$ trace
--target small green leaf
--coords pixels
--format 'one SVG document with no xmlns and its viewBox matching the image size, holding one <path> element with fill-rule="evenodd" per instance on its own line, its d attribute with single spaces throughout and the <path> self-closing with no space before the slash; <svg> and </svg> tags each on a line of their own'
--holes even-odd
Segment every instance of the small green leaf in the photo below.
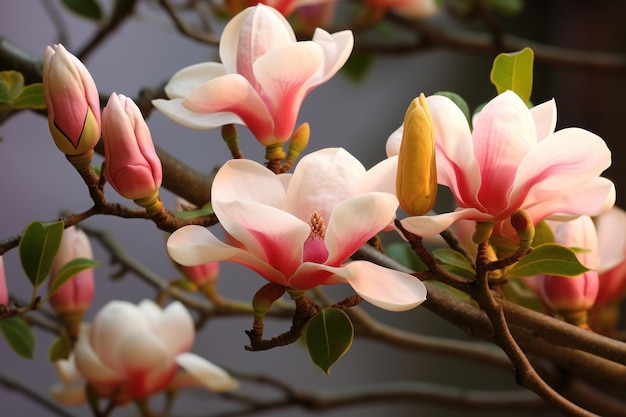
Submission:
<svg viewBox="0 0 626 417">
<path fill-rule="evenodd" d="M 468 260 L 460 253 L 450 248 L 441 248 L 433 251 L 433 254 L 441 265 L 441 267 L 448 271 L 465 278 L 471 280 L 475 279 L 476 272 Z"/>
<path fill-rule="evenodd" d="M 76 258 L 66 264 L 58 271 L 50 285 L 48 292 L 48 299 L 67 281 L 83 270 L 100 266 L 100 262 L 92 259 L 82 258 Z"/>
<path fill-rule="evenodd" d="M 408 268 L 416 272 L 420 272 L 428 270 L 427 266 L 420 259 L 406 242 L 395 242 L 385 247 L 385 254 Z"/>
<path fill-rule="evenodd" d="M 15 99 L 12 106 L 15 109 L 44 109 L 46 106 L 43 89 L 43 83 L 34 83 L 36 84 L 31 84 L 22 89 Z"/>
<path fill-rule="evenodd" d="M 62 221 L 45 225 L 37 220 L 26 227 L 19 244 L 19 254 L 23 270 L 36 290 L 49 274 L 52 266 L 53 261 L 59 248 L 64 228 L 64 225 Z"/>
<path fill-rule="evenodd" d="M 352 53 L 347 61 L 341 69 L 342 74 L 346 75 L 351 81 L 358 82 L 362 81 L 372 67 L 375 59 L 374 55 L 368 53 L 356 51 Z"/>
<path fill-rule="evenodd" d="M 522 0 L 487 0 L 486 4 L 488 8 L 498 11 L 508 16 L 513 16 L 519 13 L 523 10 L 524 5 Z"/>
<path fill-rule="evenodd" d="M 352 343 L 354 332 L 353 326 L 349 318 L 346 313 L 338 309 L 330 308 L 326 308 L 311 319 L 306 328 L 305 333 L 305 340 L 310 355 L 314 363 L 319 367 L 328 375 L 330 375 L 330 367 L 344 355 L 349 349 Z"/>
<path fill-rule="evenodd" d="M 451 100 L 461 109 L 467 120 L 471 126 L 471 114 L 469 106 L 465 100 L 458 94 L 453 92 L 445 91 L 440 91 L 435 93 L 435 95 L 439 95 L 447 97 Z"/>
<path fill-rule="evenodd" d="M 569 248 L 558 244 L 546 243 L 533 248 L 533 250 L 512 267 L 508 274 L 512 276 L 521 277 L 541 275 L 576 276 L 590 270 L 579 262 L 574 252 Z"/>
<path fill-rule="evenodd" d="M 193 210 L 185 210 L 177 211 L 176 214 L 180 217 L 184 219 L 190 219 L 207 216 L 214 214 L 214 211 L 210 202 L 206 204 L 201 208 Z"/>
<path fill-rule="evenodd" d="M 529 103 L 532 91 L 533 81 L 533 69 L 534 53 L 532 49 L 526 47 L 520 51 L 512 53 L 502 53 L 495 57 L 490 75 L 490 79 L 497 89 L 498 95 L 507 90 L 511 90 L 518 94 L 525 103 Z"/>
<path fill-rule="evenodd" d="M 35 346 L 35 336 L 30 326 L 20 317 L 16 315 L 16 317 L 7 318 L 0 320 L 0 331 L 9 345 L 15 352 L 15 353 L 24 358 L 30 359 L 34 358 Z"/>
<path fill-rule="evenodd" d="M 546 221 L 540 221 L 535 227 L 535 235 L 531 246 L 534 247 L 547 243 L 555 243 L 554 233 Z"/>
<path fill-rule="evenodd" d="M 99 3 L 95 0 L 62 0 L 62 3 L 70 10 L 80 16 L 92 20 L 97 21 L 101 21 L 103 16 L 102 9 Z"/>
<path fill-rule="evenodd" d="M 24 77 L 20 72 L 12 70 L 7 71 L 0 71 L 0 102 L 5 103 L 12 102 L 15 97 L 22 91 L 24 84 Z"/>
<path fill-rule="evenodd" d="M 72 347 L 70 341 L 65 333 L 53 340 L 53 341 L 49 348 L 48 353 L 48 358 L 51 363 L 61 360 L 67 360 L 72 352 Z"/>
</svg>

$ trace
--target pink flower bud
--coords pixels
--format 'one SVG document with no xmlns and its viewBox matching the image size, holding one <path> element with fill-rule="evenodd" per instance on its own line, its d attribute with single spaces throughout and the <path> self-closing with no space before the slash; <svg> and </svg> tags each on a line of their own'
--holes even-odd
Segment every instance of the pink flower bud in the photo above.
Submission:
<svg viewBox="0 0 626 417">
<path fill-rule="evenodd" d="M 67 155 L 78 155 L 92 150 L 100 139 L 100 107 L 98 90 L 90 74 L 83 63 L 59 44 L 52 47 L 48 46 L 45 51 L 43 73 L 43 81 L 44 95 L 47 107 L 50 131 L 57 147 Z"/>
<path fill-rule="evenodd" d="M 540 294 L 544 302 L 553 310 L 563 315 L 567 320 L 569 316 L 579 316 L 592 307 L 598 294 L 599 280 L 596 269 L 598 265 L 598 244 L 596 232 L 593 222 L 589 216 L 580 216 L 578 219 L 560 223 L 554 229 L 556 242 L 569 247 L 582 248 L 588 250 L 576 254 L 581 263 L 591 270 L 575 277 L 549 276 L 540 277 L 537 282 Z"/>
<path fill-rule="evenodd" d="M 154 147 L 149 129 L 137 105 L 128 97 L 113 93 L 103 111 L 102 120 L 102 131 L 105 153 L 105 172 L 107 180 L 118 193 L 126 198 L 135 200 L 148 197 L 158 191 L 162 180 L 162 167 Z"/>
<path fill-rule="evenodd" d="M 181 266 L 181 270 L 188 279 L 192 281 L 200 287 L 204 286 L 204 285 L 215 281 L 219 274 L 220 267 L 219 262 L 210 262 L 196 266 Z"/>
<path fill-rule="evenodd" d="M 7 287 L 6 282 L 6 278 L 3 261 L 3 257 L 1 255 L 0 258 L 0 305 L 7 305 L 9 300 L 8 288 Z"/>
<path fill-rule="evenodd" d="M 91 304 L 94 297 L 95 289 L 94 276 L 93 269 L 89 268 L 80 272 L 63 284 L 50 298 L 50 303 L 53 309 L 58 313 L 64 315 L 79 315 L 79 320 L 83 312 L 87 310 Z M 79 258 L 93 259 L 93 252 L 88 237 L 83 231 L 72 226 L 66 229 L 63 234 L 59 250 L 52 266 L 49 283 L 56 277 L 59 271 L 64 265 L 73 260 Z"/>
</svg>

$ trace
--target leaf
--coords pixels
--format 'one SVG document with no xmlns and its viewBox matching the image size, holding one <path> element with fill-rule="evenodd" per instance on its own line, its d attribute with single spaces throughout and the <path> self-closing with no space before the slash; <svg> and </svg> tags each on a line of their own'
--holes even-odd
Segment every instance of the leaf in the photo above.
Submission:
<svg viewBox="0 0 626 417">
<path fill-rule="evenodd" d="M 183 219 L 190 219 L 207 216 L 214 214 L 214 211 L 210 202 L 206 204 L 201 208 L 193 210 L 185 210 L 177 211 L 176 214 Z"/>
<path fill-rule="evenodd" d="M 341 72 L 352 81 L 359 82 L 363 80 L 373 65 L 375 59 L 373 55 L 363 52 L 354 51 L 341 69 Z"/>
<path fill-rule="evenodd" d="M 100 262 L 92 259 L 82 258 L 76 258 L 62 266 L 62 268 L 58 271 L 50 285 L 47 298 L 50 298 L 63 284 L 83 270 L 100 266 Z"/>
<path fill-rule="evenodd" d="M 69 357 L 72 350 L 71 342 L 65 333 L 64 333 L 54 339 L 49 348 L 48 353 L 48 358 L 51 363 L 61 360 L 67 360 Z"/>
<path fill-rule="evenodd" d="M 35 350 L 35 336 L 30 326 L 20 317 L 16 315 L 16 317 L 7 318 L 0 320 L 0 331 L 9 345 L 15 352 L 15 353 L 24 358 L 33 359 Z"/>
<path fill-rule="evenodd" d="M 524 5 L 522 0 L 487 0 L 486 4 L 488 8 L 498 11 L 508 16 L 513 16 L 519 13 L 523 10 Z"/>
<path fill-rule="evenodd" d="M 453 92 L 445 91 L 440 91 L 435 93 L 435 95 L 439 95 L 447 97 L 455 103 L 461 110 L 465 116 L 469 124 L 471 125 L 471 114 L 469 106 L 465 100 L 458 94 Z"/>
<path fill-rule="evenodd" d="M 346 313 L 338 309 L 332 308 L 326 308 L 311 319 L 306 328 L 305 333 L 305 339 L 308 350 L 312 360 L 319 367 L 328 375 L 330 375 L 330 367 L 344 355 L 349 349 L 352 343 L 354 332 L 353 326 L 349 318 Z"/>
<path fill-rule="evenodd" d="M 525 103 L 529 103 L 532 91 L 533 79 L 533 67 L 534 53 L 532 49 L 526 47 L 520 51 L 512 53 L 501 53 L 495 57 L 490 75 L 490 79 L 497 89 L 498 95 L 507 90 L 511 90 L 518 94 Z"/>
<path fill-rule="evenodd" d="M 420 272 L 428 270 L 427 266 L 420 259 L 406 242 L 395 242 L 385 247 L 385 254 L 408 268 L 416 272 Z"/>
<path fill-rule="evenodd" d="M 471 280 L 475 279 L 476 272 L 468 260 L 458 252 L 449 248 L 441 248 L 433 251 L 433 254 L 441 265 L 441 267 L 448 271 L 465 278 Z"/>
<path fill-rule="evenodd" d="M 547 243 L 536 247 L 511 268 L 508 275 L 519 277 L 542 275 L 576 276 L 590 270 L 579 262 L 573 250 L 559 244 Z"/>
<path fill-rule="evenodd" d="M 62 3 L 70 10 L 80 16 L 92 20 L 97 21 L 101 21 L 103 16 L 101 7 L 99 3 L 95 0 L 62 0 Z"/>
<path fill-rule="evenodd" d="M 20 72 L 12 70 L 7 71 L 0 71 L 0 102 L 7 103 L 12 102 L 15 97 L 22 91 L 24 84 L 24 77 Z"/>
<path fill-rule="evenodd" d="M 33 285 L 36 290 L 49 274 L 52 266 L 53 261 L 59 248 L 64 228 L 64 225 L 62 221 L 45 225 L 37 220 L 26 227 L 19 244 L 19 254 L 23 270 Z"/>
<path fill-rule="evenodd" d="M 15 99 L 12 106 L 15 109 L 42 109 L 46 108 L 46 105 L 44 97 L 43 87 L 43 83 L 34 83 L 36 84 L 31 84 L 22 89 Z"/>
</svg>

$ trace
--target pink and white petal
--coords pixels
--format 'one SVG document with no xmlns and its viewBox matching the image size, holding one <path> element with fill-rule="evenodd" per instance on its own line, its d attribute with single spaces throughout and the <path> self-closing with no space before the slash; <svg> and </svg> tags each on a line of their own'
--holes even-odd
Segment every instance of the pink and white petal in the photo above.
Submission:
<svg viewBox="0 0 626 417">
<path fill-rule="evenodd" d="M 340 283 L 345 283 L 345 279 L 335 274 L 342 268 L 311 262 L 303 262 L 294 274 L 289 279 L 287 287 L 302 290 L 308 290 L 316 287 L 320 285 L 328 285 Z"/>
<path fill-rule="evenodd" d="M 386 153 L 388 157 L 397 156 L 399 153 L 404 127 L 402 124 L 401 126 L 392 133 L 388 138 L 386 142 Z"/>
<path fill-rule="evenodd" d="M 207 114 L 225 112 L 233 113 L 239 116 L 242 121 L 255 136 L 260 141 L 274 136 L 274 122 L 265 104 L 253 87 L 244 77 L 238 74 L 229 74 L 209 81 L 196 88 L 186 96 L 183 102 L 183 106 L 193 112 Z"/>
<path fill-rule="evenodd" d="M 357 194 L 375 191 L 388 193 L 395 196 L 396 192 L 397 156 L 392 156 L 380 162 L 368 170 L 362 178 L 357 189 Z"/>
<path fill-rule="evenodd" d="M 611 153 L 603 140 L 595 134 L 579 128 L 567 128 L 559 131 L 539 143 L 527 156 L 521 163 L 516 174 L 513 191 L 509 199 L 509 206 L 513 209 L 521 206 L 522 202 L 526 204 L 534 204 L 551 197 L 554 191 L 567 191 L 581 183 L 596 177 L 611 165 Z"/>
<path fill-rule="evenodd" d="M 191 352 L 187 352 L 177 355 L 175 362 L 187 372 L 178 375 L 174 381 L 173 388 L 185 387 L 189 387 L 201 385 L 210 390 L 216 392 L 227 392 L 235 390 L 239 387 L 239 382 L 228 374 L 228 372 L 207 360 Z"/>
<path fill-rule="evenodd" d="M 457 221 L 462 219 L 471 220 L 482 222 L 494 221 L 493 216 L 479 211 L 473 208 L 459 208 L 452 212 L 430 216 L 419 216 L 409 217 L 401 220 L 403 227 L 416 235 L 425 237 L 435 235 L 440 233 Z"/>
<path fill-rule="evenodd" d="M 480 172 L 474 153 L 472 134 L 467 120 L 461 109 L 449 98 L 438 95 L 434 95 L 427 98 L 428 105 L 431 112 L 436 146 L 436 158 L 438 183 L 449 187 L 459 203 L 466 206 L 481 207 L 478 201 L 478 193 L 481 183 Z"/>
<path fill-rule="evenodd" d="M 347 264 L 337 271 L 337 275 L 341 276 L 363 299 L 380 308 L 390 311 L 405 311 L 416 307 L 425 301 L 427 293 L 426 287 L 420 280 L 413 276 L 405 273 L 390 269 L 365 261 L 354 261 Z"/>
<path fill-rule="evenodd" d="M 354 38 L 353 34 L 350 30 L 346 30 L 330 34 L 326 31 L 317 27 L 311 40 L 322 47 L 324 54 L 323 65 L 318 73 L 307 82 L 307 87 L 308 91 L 325 82 L 335 75 L 347 61 L 353 49 L 354 43 Z"/>
<path fill-rule="evenodd" d="M 169 356 L 173 357 L 182 352 L 190 350 L 193 344 L 195 336 L 194 322 L 190 314 L 183 304 L 178 301 L 174 301 L 164 308 L 158 328 L 157 333 L 158 337 L 162 340 L 167 350 Z"/>
<path fill-rule="evenodd" d="M 197 87 L 204 83 L 213 79 L 227 74 L 226 68 L 223 64 L 211 62 L 205 62 L 189 66 L 182 69 L 175 73 L 165 86 L 165 91 L 169 99 L 178 98 L 183 98 Z"/>
<path fill-rule="evenodd" d="M 255 271 L 265 278 L 280 285 L 284 285 L 286 281 L 282 273 L 246 250 L 225 244 L 218 239 L 208 230 L 202 226 L 192 225 L 188 225 L 176 230 L 169 238 L 167 244 L 167 250 L 172 259 L 182 265 L 189 266 L 200 265 L 208 262 L 217 261 L 231 261 L 246 266 Z"/>
<path fill-rule="evenodd" d="M 58 360 L 53 363 L 57 376 L 66 384 L 71 384 L 83 380 L 82 376 L 78 370 L 74 358 L 73 354 L 72 352 L 67 360 L 64 359 Z"/>
<path fill-rule="evenodd" d="M 557 119 L 557 110 L 555 101 L 552 99 L 529 109 L 534 120 L 537 134 L 538 141 L 545 139 L 555 131 Z"/>
<path fill-rule="evenodd" d="M 95 381 L 113 384 L 121 382 L 124 380 L 123 374 L 117 372 L 103 363 L 92 348 L 89 340 L 90 326 L 86 324 L 82 324 L 80 330 L 80 335 L 74 349 L 74 359 L 77 369 L 83 377 L 89 381 Z"/>
<path fill-rule="evenodd" d="M 208 130 L 220 127 L 227 124 L 244 124 L 243 120 L 236 114 L 228 112 L 219 112 L 207 114 L 194 112 L 183 106 L 183 98 L 169 100 L 161 99 L 153 100 L 152 103 L 156 109 L 175 122 L 187 128 L 199 130 Z"/>
<path fill-rule="evenodd" d="M 234 201 L 217 201 L 213 200 L 213 207 L 223 227 L 231 236 L 244 245 L 246 250 L 269 265 L 280 271 L 288 278 L 302 262 L 304 243 L 311 233 L 309 224 L 280 209 L 257 203 Z"/>
<path fill-rule="evenodd" d="M 307 91 L 306 83 L 319 69 L 323 63 L 323 50 L 318 44 L 309 41 L 288 44 L 268 52 L 256 60 L 253 65 L 253 69 L 255 77 L 271 104 L 267 105 L 274 118 L 274 132 L 277 139 L 284 142 L 290 138 L 293 132 L 298 113 Z"/>
<path fill-rule="evenodd" d="M 479 200 L 488 212 L 498 213 L 506 208 L 515 181 L 518 168 L 526 156 L 537 145 L 537 135 L 533 119 L 525 103 L 513 91 L 507 91 L 493 98 L 483 109 L 478 116 L 473 131 L 474 148 L 477 161 L 480 167 L 481 179 L 481 188 L 478 195 Z"/>
<path fill-rule="evenodd" d="M 74 384 L 57 383 L 51 387 L 49 391 L 52 398 L 56 401 L 67 406 L 76 406 L 84 404 L 86 400 L 85 381 L 73 383 Z"/>
<path fill-rule="evenodd" d="M 227 161 L 220 169 L 214 179 L 212 186 L 212 201 L 238 201 L 243 203 L 252 202 L 274 207 L 281 208 L 286 194 L 285 189 L 280 178 L 265 167 L 253 161 L 246 159 L 236 159 Z M 216 213 L 221 220 L 223 216 L 228 216 L 228 213 Z"/>
<path fill-rule="evenodd" d="M 325 265 L 338 266 L 370 239 L 390 224 L 394 218 L 398 205 L 398 200 L 391 194 L 379 192 L 372 192 L 354 197 L 338 204 L 333 211 L 327 225 L 325 241 L 329 254 Z"/>
<path fill-rule="evenodd" d="M 595 219 L 598 238 L 598 252 L 600 260 L 599 272 L 608 271 L 624 261 L 626 254 L 626 211 L 614 206 L 613 208 L 599 216 Z M 620 230 L 620 233 L 615 232 Z"/>
<path fill-rule="evenodd" d="M 290 183 L 285 202 L 285 210 L 306 221 L 314 210 L 319 211 L 325 221 L 329 220 L 331 212 L 338 203 L 355 195 L 360 182 L 366 172 L 361 162 L 343 148 L 326 148 L 304 156 L 297 165 Z"/>
<path fill-rule="evenodd" d="M 148 373 L 153 369 L 161 367 L 165 363 L 170 362 L 174 358 L 170 358 L 163 342 L 160 338 L 155 335 L 148 329 L 137 329 L 137 331 L 112 347 L 112 353 L 120 367 L 119 371 L 124 373 L 129 376 L 137 374 L 144 374 Z"/>
</svg>

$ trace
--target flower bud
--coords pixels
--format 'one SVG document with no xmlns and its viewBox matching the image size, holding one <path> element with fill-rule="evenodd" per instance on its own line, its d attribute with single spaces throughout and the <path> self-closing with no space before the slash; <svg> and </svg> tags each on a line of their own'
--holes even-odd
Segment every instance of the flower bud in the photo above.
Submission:
<svg viewBox="0 0 626 417">
<path fill-rule="evenodd" d="M 45 51 L 43 73 L 43 82 L 44 96 L 47 106 L 49 127 L 54 140 L 57 147 L 68 156 L 77 155 L 92 151 L 100 138 L 100 106 L 98 90 L 90 74 L 83 63 L 65 49 L 62 45 L 58 44 L 53 47 L 48 46 Z"/>
<path fill-rule="evenodd" d="M 254 310 L 255 318 L 263 318 L 269 310 L 274 302 L 280 298 L 285 293 L 286 287 L 270 282 L 261 287 L 255 294 L 253 298 L 252 305 Z"/>
<path fill-rule="evenodd" d="M 6 278 L 4 266 L 3 262 L 3 258 L 4 257 L 0 256 L 0 305 L 7 305 L 9 301 L 9 296 L 8 289 L 6 283 Z"/>
<path fill-rule="evenodd" d="M 553 310 L 564 317 L 567 321 L 585 328 L 587 312 L 593 305 L 598 294 L 599 280 L 596 269 L 598 265 L 598 254 L 597 250 L 598 244 L 596 232 L 593 222 L 589 216 L 581 216 L 577 219 L 558 224 L 554 229 L 555 239 L 557 243 L 570 247 L 582 248 L 586 250 L 575 254 L 580 262 L 588 268 L 593 269 L 575 277 L 555 276 L 551 275 L 540 277 L 537 283 L 542 300 Z"/>
<path fill-rule="evenodd" d="M 119 194 L 126 198 L 136 200 L 150 198 L 157 194 L 162 180 L 162 167 L 154 147 L 149 129 L 137 105 L 128 97 L 113 93 L 109 99 L 102 116 L 102 132 L 105 154 L 105 174 L 108 181 Z"/>
<path fill-rule="evenodd" d="M 518 237 L 520 240 L 520 246 L 524 248 L 529 248 L 534 238 L 535 232 L 535 228 L 532 219 L 525 210 L 521 209 L 516 209 L 512 214 L 510 218 L 511 223 L 516 232 Z"/>
<path fill-rule="evenodd" d="M 421 216 L 431 210 L 435 203 L 437 191 L 437 174 L 436 170 L 434 132 L 429 108 L 425 96 L 421 93 L 409 106 L 405 115 L 402 138 L 398 159 L 398 168 L 396 180 L 396 192 L 401 208 L 411 216 Z"/>
<path fill-rule="evenodd" d="M 77 336 L 78 328 L 84 312 L 89 308 L 94 298 L 95 290 L 94 274 L 93 269 L 89 268 L 81 271 L 60 286 L 50 297 L 50 304 L 66 327 L 70 336 Z M 49 282 L 51 284 L 63 266 L 74 259 L 80 258 L 93 259 L 93 253 L 88 237 L 83 231 L 73 226 L 64 231 L 58 252 L 52 265 Z"/>
</svg>

